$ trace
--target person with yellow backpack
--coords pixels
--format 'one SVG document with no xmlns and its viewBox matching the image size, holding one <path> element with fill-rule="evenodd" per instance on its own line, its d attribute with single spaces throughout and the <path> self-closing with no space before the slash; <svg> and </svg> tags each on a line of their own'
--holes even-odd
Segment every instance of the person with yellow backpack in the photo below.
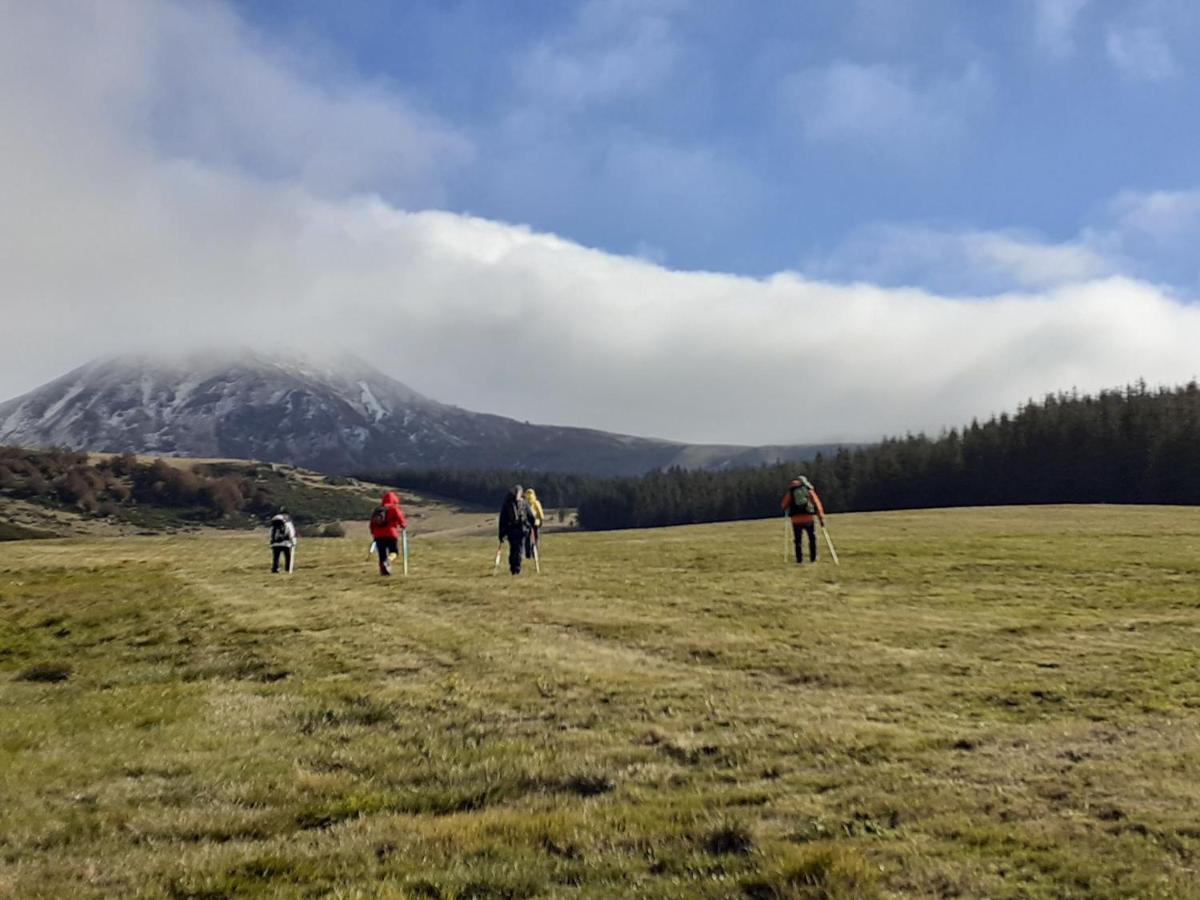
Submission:
<svg viewBox="0 0 1200 900">
<path fill-rule="evenodd" d="M 530 487 L 526 489 L 524 493 L 525 499 L 533 515 L 533 527 L 525 534 L 524 545 L 524 555 L 526 559 L 535 558 L 540 538 L 540 530 L 544 517 L 544 511 L 542 505 L 538 499 L 534 488 Z"/>
</svg>

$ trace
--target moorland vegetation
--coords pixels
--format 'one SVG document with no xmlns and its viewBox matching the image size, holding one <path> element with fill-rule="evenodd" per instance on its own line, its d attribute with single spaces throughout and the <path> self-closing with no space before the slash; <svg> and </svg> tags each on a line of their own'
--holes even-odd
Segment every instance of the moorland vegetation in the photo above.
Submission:
<svg viewBox="0 0 1200 900">
<path fill-rule="evenodd" d="M 253 528 L 284 507 L 300 526 L 310 529 L 323 522 L 322 530 L 342 518 L 365 518 L 374 504 L 367 489 L 336 490 L 287 466 L 232 461 L 205 463 L 141 459 L 132 454 L 94 455 L 67 449 L 38 450 L 0 446 L 0 498 L 9 497 L 79 514 L 84 517 L 119 520 L 152 530 L 202 524 L 228 528 Z M 0 539 L 39 536 L 10 523 L 0 530 Z"/>
</svg>

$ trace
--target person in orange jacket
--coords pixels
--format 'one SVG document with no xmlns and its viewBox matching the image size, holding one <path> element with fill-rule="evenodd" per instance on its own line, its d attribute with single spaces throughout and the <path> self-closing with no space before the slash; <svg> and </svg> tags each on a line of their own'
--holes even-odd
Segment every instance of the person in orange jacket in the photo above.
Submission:
<svg viewBox="0 0 1200 900">
<path fill-rule="evenodd" d="M 407 527 L 406 517 L 400 503 L 399 495 L 389 490 L 381 499 L 381 504 L 372 514 L 370 520 L 370 529 L 379 558 L 380 576 L 391 576 L 391 567 L 390 556 L 400 554 L 398 542 L 401 530 Z"/>
<path fill-rule="evenodd" d="M 817 559 L 817 541 L 815 535 L 814 518 L 818 519 L 824 528 L 825 514 L 821 500 L 811 482 L 803 475 L 799 475 L 789 483 L 788 489 L 781 501 L 781 507 L 791 519 L 794 537 L 796 560 L 797 564 L 803 563 L 803 536 L 807 532 L 810 558 L 814 563 Z"/>
</svg>

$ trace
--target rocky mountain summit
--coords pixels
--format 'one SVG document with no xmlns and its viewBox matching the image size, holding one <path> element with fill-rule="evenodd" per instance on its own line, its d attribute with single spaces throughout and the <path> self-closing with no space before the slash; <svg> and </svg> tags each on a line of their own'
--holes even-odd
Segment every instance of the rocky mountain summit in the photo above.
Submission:
<svg viewBox="0 0 1200 900">
<path fill-rule="evenodd" d="M 96 360 L 26 394 L 0 404 L 0 444 L 215 458 L 243 458 L 294 464 L 332 473 L 405 467 L 508 468 L 605 474 L 634 474 L 674 465 L 709 468 L 803 458 L 829 446 L 749 447 L 685 444 L 579 428 L 529 424 L 494 415 L 473 412 L 429 399 L 351 355 L 320 363 L 310 359 L 245 352 L 177 357 L 116 356 Z"/>
</svg>

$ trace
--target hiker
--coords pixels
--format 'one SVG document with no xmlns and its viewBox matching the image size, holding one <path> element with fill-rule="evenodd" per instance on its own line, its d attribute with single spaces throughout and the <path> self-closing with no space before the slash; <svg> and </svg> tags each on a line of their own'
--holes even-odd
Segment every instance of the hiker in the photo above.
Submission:
<svg viewBox="0 0 1200 900">
<path fill-rule="evenodd" d="M 499 541 L 503 543 L 506 539 L 509 543 L 509 566 L 512 576 L 520 574 L 526 536 L 534 526 L 534 515 L 523 495 L 521 486 L 516 484 L 506 497 L 500 511 L 498 522 Z"/>
<path fill-rule="evenodd" d="M 381 505 L 374 510 L 370 519 L 370 529 L 379 560 L 379 574 L 383 576 L 391 576 L 391 556 L 400 554 L 399 542 L 400 532 L 407 529 L 407 520 L 400 503 L 400 499 L 396 493 L 389 491 L 381 497 Z"/>
<path fill-rule="evenodd" d="M 291 573 L 294 569 L 297 535 L 293 522 L 282 508 L 270 521 L 270 543 L 273 558 L 272 573 L 279 573 L 282 556 L 286 572 Z"/>
<path fill-rule="evenodd" d="M 800 565 L 803 561 L 802 537 L 807 531 L 810 558 L 812 562 L 816 562 L 818 556 L 814 522 L 814 515 L 819 521 L 823 528 L 825 524 L 825 514 L 821 500 L 811 482 L 803 475 L 799 475 L 789 483 L 788 489 L 781 501 L 781 506 L 792 522 L 795 547 L 796 563 Z"/>
<path fill-rule="evenodd" d="M 527 560 L 534 557 L 535 549 L 539 542 L 540 532 L 544 517 L 544 510 L 536 495 L 534 488 L 530 487 L 524 491 L 524 496 L 533 516 L 533 527 L 526 533 L 524 545 L 524 555 Z"/>
</svg>

